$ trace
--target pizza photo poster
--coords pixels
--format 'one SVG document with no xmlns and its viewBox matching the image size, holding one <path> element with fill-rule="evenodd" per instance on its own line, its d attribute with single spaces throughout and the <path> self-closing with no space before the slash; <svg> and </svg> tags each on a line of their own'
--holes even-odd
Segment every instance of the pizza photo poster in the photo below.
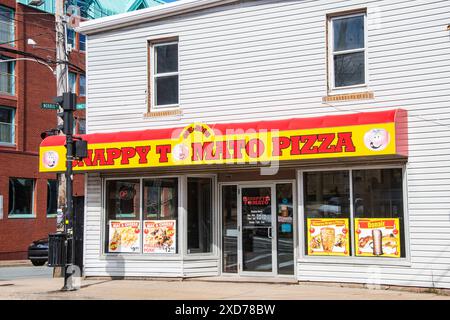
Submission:
<svg viewBox="0 0 450 320">
<path fill-rule="evenodd" d="M 109 223 L 109 242 L 108 247 L 110 253 L 131 253 L 140 252 L 141 248 L 140 244 L 141 242 L 141 234 L 140 221 L 128 220 L 110 220 Z"/>
<path fill-rule="evenodd" d="M 355 219 L 355 236 L 356 256 L 370 256 L 393 257 L 398 258 L 401 256 L 399 219 L 397 218 L 384 219 L 374 218 L 369 218 L 365 219 Z"/>
<path fill-rule="evenodd" d="M 144 222 L 144 253 L 176 253 L 176 220 L 149 220 Z"/>
<path fill-rule="evenodd" d="M 349 256 L 350 252 L 349 247 L 349 219 L 323 219 L 307 218 L 308 238 L 308 255 L 329 256 Z"/>
</svg>

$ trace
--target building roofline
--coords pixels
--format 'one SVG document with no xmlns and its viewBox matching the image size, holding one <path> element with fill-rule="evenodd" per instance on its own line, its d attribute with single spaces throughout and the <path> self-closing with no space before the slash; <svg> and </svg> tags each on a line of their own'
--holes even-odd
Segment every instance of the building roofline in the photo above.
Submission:
<svg viewBox="0 0 450 320">
<path fill-rule="evenodd" d="M 168 3 L 149 8 L 102 18 L 82 22 L 76 31 L 87 35 L 102 32 L 109 30 L 128 26 L 159 19 L 186 13 L 217 6 L 238 1 L 239 0 L 181 0 L 174 2 Z"/>
</svg>

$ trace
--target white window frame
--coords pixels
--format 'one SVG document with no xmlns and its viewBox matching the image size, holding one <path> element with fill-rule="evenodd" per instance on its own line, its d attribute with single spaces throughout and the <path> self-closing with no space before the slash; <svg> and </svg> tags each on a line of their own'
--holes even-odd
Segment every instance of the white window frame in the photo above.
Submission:
<svg viewBox="0 0 450 320">
<path fill-rule="evenodd" d="M 361 89 L 365 89 L 369 86 L 368 71 L 368 43 L 367 12 L 367 11 L 350 14 L 341 14 L 343 15 L 335 14 L 328 18 L 328 62 L 329 78 L 328 85 L 332 93 L 339 93 L 354 92 L 361 91 Z M 360 48 L 356 49 L 341 51 L 334 51 L 334 36 L 333 21 L 342 19 L 347 18 L 356 17 L 359 16 L 364 16 L 364 48 Z M 336 87 L 335 84 L 334 56 L 345 54 L 356 53 L 358 52 L 364 52 L 364 61 L 365 65 L 364 68 L 364 83 L 350 86 Z"/>
<path fill-rule="evenodd" d="M 15 108 L 0 106 L 0 109 L 4 109 L 11 110 L 12 114 L 12 122 L 10 123 L 11 127 L 11 133 L 12 141 L 10 142 L 6 142 L 0 141 L 0 146 L 15 146 L 15 118 L 16 112 Z M 1 122 L 3 123 L 1 124 L 9 124 L 7 123 Z"/>
<path fill-rule="evenodd" d="M 180 86 L 179 63 L 179 40 L 170 40 L 166 41 L 162 40 L 157 42 L 152 43 L 150 39 L 150 51 L 151 49 L 150 57 L 150 61 L 151 95 L 151 104 L 150 111 L 156 111 L 172 109 L 178 109 L 180 104 Z M 157 100 L 156 91 L 156 79 L 163 77 L 167 77 L 170 76 L 178 76 L 178 104 L 158 105 L 156 104 Z M 170 72 L 158 74 L 156 72 L 156 61 L 157 57 L 155 48 L 162 46 L 172 45 L 176 44 L 178 48 L 178 57 L 177 55 L 178 63 L 178 72 Z"/>
<path fill-rule="evenodd" d="M 35 196 L 36 180 L 32 178 L 31 178 L 10 177 L 8 181 L 8 184 L 11 178 L 12 179 L 19 179 L 30 180 L 33 182 L 32 189 L 32 193 L 31 197 L 32 201 L 31 206 L 31 214 L 13 214 L 11 215 L 9 211 L 9 204 L 8 205 L 8 219 L 35 219 L 36 217 L 35 204 Z M 8 186 L 8 195 L 9 193 L 9 185 Z M 8 199 L 10 203 L 11 199 Z"/>
<path fill-rule="evenodd" d="M 297 170 L 298 194 L 298 214 L 299 212 L 298 225 L 299 242 L 298 251 L 299 263 L 336 264 L 371 265 L 394 266 L 403 266 L 407 267 L 411 266 L 411 250 L 409 226 L 408 197 L 407 196 L 408 192 L 407 187 L 407 170 L 406 165 L 402 164 L 394 165 L 353 166 L 349 166 L 332 168 L 310 169 L 305 169 Z M 311 256 L 306 254 L 305 245 L 305 224 L 303 175 L 304 172 L 334 171 L 349 171 L 350 193 L 350 222 L 349 226 L 353 236 L 353 224 L 354 220 L 353 203 L 353 185 L 352 172 L 356 170 L 387 169 L 394 169 L 397 168 L 402 169 L 402 173 L 403 179 L 402 183 L 403 195 L 403 211 L 404 227 L 405 257 L 396 258 L 386 257 L 376 257 L 346 256 Z M 354 254 L 354 239 L 352 239 L 351 247 Z"/>
</svg>

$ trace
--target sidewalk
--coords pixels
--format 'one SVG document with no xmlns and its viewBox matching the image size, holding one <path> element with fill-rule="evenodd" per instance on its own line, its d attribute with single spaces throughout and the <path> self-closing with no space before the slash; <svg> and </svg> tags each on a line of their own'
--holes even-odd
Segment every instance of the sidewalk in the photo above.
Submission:
<svg viewBox="0 0 450 320">
<path fill-rule="evenodd" d="M 0 260 L 0 267 L 6 267 L 23 266 L 33 266 L 30 260 Z"/>
<path fill-rule="evenodd" d="M 106 299 L 173 300 L 243 300 L 247 299 L 256 300 L 303 300 L 318 299 L 347 300 L 351 299 L 358 300 L 417 300 L 430 300 L 441 299 L 450 300 L 450 296 L 437 295 L 432 293 L 419 293 L 388 290 L 378 290 L 358 288 L 346 288 L 335 286 L 313 284 L 281 284 L 218 282 L 167 280 L 83 280 L 81 290 L 70 292 L 60 292 L 63 285 L 63 278 L 55 279 L 35 279 L 0 281 L 0 299 L 17 300 L 27 299 L 34 300 L 49 299 L 53 300 L 70 299 L 80 300 L 85 299 L 93 300 Z"/>
</svg>

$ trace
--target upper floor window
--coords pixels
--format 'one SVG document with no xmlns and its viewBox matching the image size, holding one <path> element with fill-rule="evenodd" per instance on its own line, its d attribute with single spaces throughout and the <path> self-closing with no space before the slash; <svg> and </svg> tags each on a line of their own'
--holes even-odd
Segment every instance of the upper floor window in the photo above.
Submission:
<svg viewBox="0 0 450 320">
<path fill-rule="evenodd" d="M 0 57 L 0 94 L 4 94 L 13 95 L 15 94 L 15 65 L 14 61 L 10 61 L 11 59 L 7 57 Z"/>
<path fill-rule="evenodd" d="M 76 34 L 74 30 L 68 28 L 67 31 L 67 43 L 71 45 L 72 49 L 75 49 L 76 47 Z"/>
<path fill-rule="evenodd" d="M 80 73 L 79 82 L 79 96 L 86 96 L 86 79 L 85 75 L 81 75 Z"/>
<path fill-rule="evenodd" d="M 69 79 L 68 77 L 69 84 L 69 91 L 73 93 L 77 93 L 76 82 L 77 78 L 77 74 L 72 72 L 69 72 Z"/>
<path fill-rule="evenodd" d="M 335 16 L 330 19 L 330 51 L 329 68 L 331 72 L 330 81 L 330 87 L 333 89 L 349 88 L 367 84 L 366 47 L 366 13 L 359 13 L 344 16 Z"/>
<path fill-rule="evenodd" d="M 82 51 L 86 51 L 86 36 L 80 33 L 79 36 L 79 50 Z"/>
<path fill-rule="evenodd" d="M 178 107 L 179 101 L 179 89 L 178 54 L 178 41 L 172 41 L 170 42 L 163 42 L 151 43 L 151 55 L 153 58 L 151 68 L 151 87 L 152 107 L 155 109 L 169 108 Z"/>
<path fill-rule="evenodd" d="M 11 9 L 6 7 L 0 6 L 0 44 L 7 44 L 14 45 L 14 11 Z"/>
<path fill-rule="evenodd" d="M 7 144 L 13 144 L 14 142 L 14 110 L 10 108 L 0 107 L 0 144 L 4 143 Z"/>
</svg>

